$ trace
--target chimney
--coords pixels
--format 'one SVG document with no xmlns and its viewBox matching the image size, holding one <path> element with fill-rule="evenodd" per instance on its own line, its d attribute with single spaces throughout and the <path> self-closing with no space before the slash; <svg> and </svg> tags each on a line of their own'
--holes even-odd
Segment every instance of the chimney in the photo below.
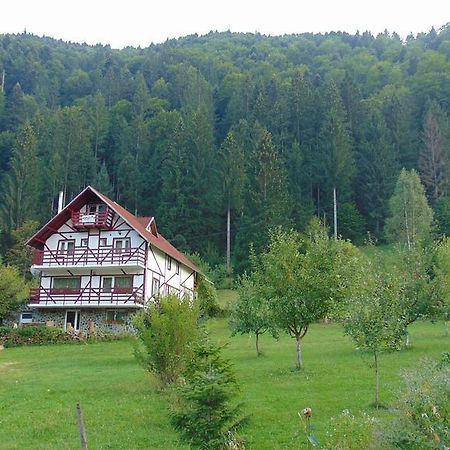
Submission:
<svg viewBox="0 0 450 450">
<path fill-rule="evenodd" d="M 58 212 L 59 214 L 62 210 L 64 205 L 64 192 L 62 191 L 60 191 L 58 201 Z"/>
</svg>

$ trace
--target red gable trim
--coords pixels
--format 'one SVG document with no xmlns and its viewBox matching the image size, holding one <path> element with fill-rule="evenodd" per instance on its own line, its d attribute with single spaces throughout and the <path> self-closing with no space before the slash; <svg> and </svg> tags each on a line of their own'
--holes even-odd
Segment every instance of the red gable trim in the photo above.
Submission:
<svg viewBox="0 0 450 450">
<path fill-rule="evenodd" d="M 87 203 L 95 199 L 100 199 L 127 222 L 134 230 L 140 234 L 142 238 L 162 251 L 193 270 L 198 273 L 202 273 L 200 269 L 182 253 L 180 252 L 161 235 L 147 230 L 146 227 L 152 219 L 154 224 L 154 218 L 147 217 L 145 218 L 138 218 L 114 201 L 110 199 L 90 186 L 88 186 L 79 194 L 58 214 L 54 217 L 31 238 L 26 244 L 32 247 L 42 249 L 45 242 L 54 232 L 53 230 L 58 229 L 71 218 L 71 210 L 78 210 Z M 156 231 L 156 223 L 153 230 Z"/>
<path fill-rule="evenodd" d="M 182 253 L 180 252 L 159 233 L 156 235 L 146 229 L 146 228 L 139 219 L 119 204 L 97 191 L 93 187 L 88 187 L 101 199 L 120 216 L 147 241 L 162 251 L 198 273 L 203 273 L 200 269 Z"/>
</svg>

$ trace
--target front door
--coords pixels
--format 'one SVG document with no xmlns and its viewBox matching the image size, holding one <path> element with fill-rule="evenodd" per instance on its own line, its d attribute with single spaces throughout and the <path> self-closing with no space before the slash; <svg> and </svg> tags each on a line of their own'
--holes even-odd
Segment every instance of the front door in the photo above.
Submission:
<svg viewBox="0 0 450 450">
<path fill-rule="evenodd" d="M 72 327 L 77 333 L 80 329 L 80 311 L 67 311 L 66 314 L 65 329 L 66 331 Z"/>
</svg>

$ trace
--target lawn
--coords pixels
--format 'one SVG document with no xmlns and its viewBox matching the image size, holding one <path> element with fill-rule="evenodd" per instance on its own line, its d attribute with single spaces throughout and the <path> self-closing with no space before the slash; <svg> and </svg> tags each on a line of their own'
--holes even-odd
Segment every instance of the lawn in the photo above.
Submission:
<svg viewBox="0 0 450 450">
<path fill-rule="evenodd" d="M 135 363 L 130 341 L 83 345 L 64 345 L 7 349 L 0 352 L 0 449 L 73 449 L 80 448 L 75 409 L 77 400 L 82 405 L 90 449 L 164 449 L 187 448 L 178 443 L 176 434 L 170 428 L 164 395 L 157 393 L 155 380 Z M 278 342 L 267 336 L 262 337 L 263 356 L 256 358 L 253 338 L 246 336 L 230 337 L 225 319 L 214 319 L 208 324 L 212 339 L 227 345 L 224 352 L 233 361 L 241 387 L 240 397 L 251 420 L 245 431 L 249 449 L 293 449 L 306 447 L 296 435 L 299 429 L 298 411 L 306 407 L 312 407 L 317 436 L 323 440 L 331 419 L 345 409 L 355 413 L 362 411 L 384 418 L 386 411 L 376 411 L 369 406 L 373 395 L 373 376 L 365 358 L 356 351 L 339 326 L 318 324 L 312 327 L 304 341 L 305 370 L 300 373 L 293 369 L 295 362 L 295 347 L 292 338 L 283 335 Z M 424 356 L 438 356 L 448 349 L 448 338 L 443 338 L 443 324 L 419 323 L 411 327 L 412 349 L 385 355 L 381 361 L 382 402 L 392 402 L 401 383 L 399 373 L 402 368 L 412 367 Z M 233 292 L 222 292 L 222 302 L 232 301 Z"/>
</svg>

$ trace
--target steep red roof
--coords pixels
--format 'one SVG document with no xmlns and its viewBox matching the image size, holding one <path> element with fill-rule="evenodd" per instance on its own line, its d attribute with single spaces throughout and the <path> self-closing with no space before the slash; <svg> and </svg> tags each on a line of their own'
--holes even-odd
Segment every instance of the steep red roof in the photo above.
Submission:
<svg viewBox="0 0 450 450">
<path fill-rule="evenodd" d="M 95 189 L 90 186 L 88 186 L 58 214 L 52 219 L 27 242 L 28 245 L 38 248 L 41 248 L 46 239 L 51 235 L 63 224 L 71 217 L 71 211 L 81 208 L 86 203 L 92 200 L 93 195 L 99 198 L 120 216 L 147 241 L 165 253 L 198 273 L 202 273 L 199 268 L 160 234 L 156 230 L 156 226 L 152 228 L 152 232 L 145 229 L 153 218 L 151 217 L 137 217 L 120 205 Z"/>
</svg>

